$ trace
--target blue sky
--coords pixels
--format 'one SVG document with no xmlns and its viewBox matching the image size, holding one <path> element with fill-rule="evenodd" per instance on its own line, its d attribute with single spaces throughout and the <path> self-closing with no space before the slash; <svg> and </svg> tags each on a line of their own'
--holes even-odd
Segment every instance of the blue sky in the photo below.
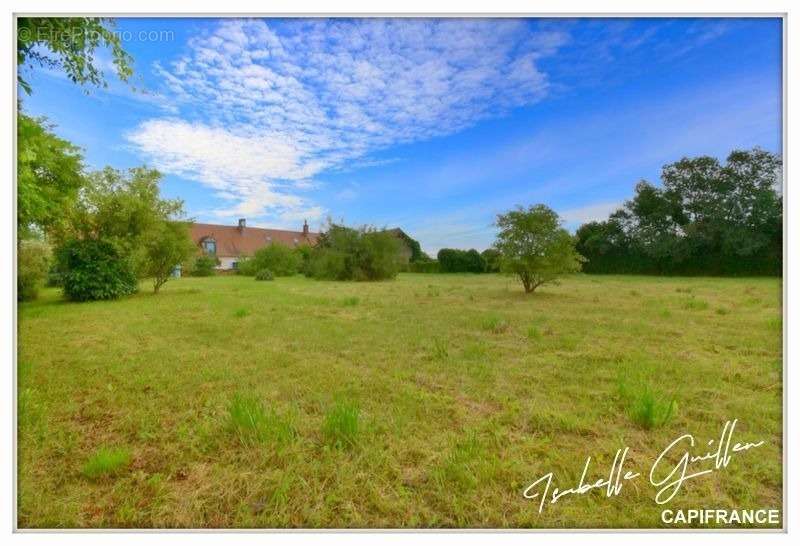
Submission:
<svg viewBox="0 0 800 546">
<path fill-rule="evenodd" d="M 85 91 L 59 73 L 36 67 L 26 72 L 35 92 L 29 96 L 20 93 L 25 111 L 50 118 L 59 134 L 82 147 L 91 168 L 153 166 L 165 173 L 163 194 L 184 199 L 189 215 L 200 222 L 231 223 L 244 216 L 250 225 L 299 229 L 306 217 L 314 230 L 329 217 L 349 224 L 402 227 L 433 254 L 441 247 L 486 248 L 494 241 L 493 217 L 518 204 L 546 203 L 557 211 L 571 230 L 588 220 L 604 218 L 630 196 L 637 180 L 657 182 L 661 166 L 684 156 L 706 154 L 724 158 L 731 149 L 757 146 L 779 153 L 781 148 L 781 22 L 777 19 L 517 19 L 494 20 L 346 19 L 282 20 L 277 19 L 118 19 L 117 27 L 135 61 L 134 89 L 115 80 L 107 52 L 97 57 L 108 75 L 109 88 Z"/>
</svg>

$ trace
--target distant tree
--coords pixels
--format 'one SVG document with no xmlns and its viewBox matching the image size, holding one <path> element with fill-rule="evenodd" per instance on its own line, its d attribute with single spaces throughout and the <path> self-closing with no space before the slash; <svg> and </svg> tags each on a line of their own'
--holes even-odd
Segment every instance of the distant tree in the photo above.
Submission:
<svg viewBox="0 0 800 546">
<path fill-rule="evenodd" d="M 400 240 L 390 231 L 376 229 L 366 226 L 356 229 L 330 223 L 326 231 L 321 233 L 316 245 L 311 252 L 307 267 L 306 275 L 319 279 L 369 281 L 383 280 L 395 278 L 400 268 Z"/>
<path fill-rule="evenodd" d="M 158 227 L 151 230 L 145 242 L 145 259 L 144 275 L 153 279 L 153 285 L 154 293 L 158 293 L 161 287 L 171 278 L 175 267 L 183 262 L 196 252 L 196 248 L 190 237 L 187 224 L 183 222 L 163 222 Z"/>
<path fill-rule="evenodd" d="M 481 254 L 474 249 L 467 250 L 444 248 L 438 252 L 437 257 L 440 267 L 440 271 L 444 273 L 468 272 L 477 273 L 483 273 L 485 269 L 485 262 Z"/>
<path fill-rule="evenodd" d="M 18 143 L 17 166 L 17 225 L 21 236 L 25 236 L 33 231 L 48 234 L 61 229 L 80 190 L 85 184 L 83 158 L 79 148 L 67 141 L 56 136 L 45 118 L 34 118 L 19 112 L 17 129 Z"/>
<path fill-rule="evenodd" d="M 782 257 L 782 197 L 780 191 L 781 158 L 776 155 L 757 148 L 751 150 L 731 152 L 724 165 L 712 157 L 685 158 L 665 166 L 661 173 L 662 188 L 643 181 L 636 184 L 634 197 L 611 215 L 608 221 L 583 225 L 577 232 L 578 250 L 589 259 L 585 270 L 591 272 L 693 274 L 780 274 Z"/>
<path fill-rule="evenodd" d="M 254 255 L 240 262 L 239 265 L 240 274 L 249 275 L 256 275 L 259 271 L 268 270 L 276 276 L 290 276 L 298 273 L 302 264 L 303 258 L 299 250 L 277 243 L 273 243 L 256 251 Z"/>
<path fill-rule="evenodd" d="M 101 48 L 109 48 L 117 76 L 123 81 L 127 81 L 133 73 L 133 59 L 123 48 L 119 37 L 112 29 L 114 23 L 113 19 L 92 17 L 18 17 L 17 22 L 17 45 L 18 83 L 28 95 L 32 92 L 31 84 L 22 77 L 24 66 L 36 64 L 50 68 L 63 70 L 69 79 L 79 85 L 108 86 L 104 76 L 95 59 L 96 51 Z"/>
<path fill-rule="evenodd" d="M 521 207 L 503 214 L 498 215 L 496 224 L 500 231 L 494 245 L 501 253 L 501 269 L 505 272 L 517 276 L 523 284 L 526 293 L 530 293 L 543 284 L 554 281 L 562 275 L 579 271 L 582 258 L 575 249 L 573 238 L 566 230 L 561 227 L 558 215 L 548 207 L 542 204 L 525 209 Z"/>
<path fill-rule="evenodd" d="M 485 265 L 485 271 L 489 273 L 496 273 L 500 271 L 500 264 L 501 252 L 494 248 L 488 248 L 481 253 L 481 257 L 483 258 Z"/>
</svg>

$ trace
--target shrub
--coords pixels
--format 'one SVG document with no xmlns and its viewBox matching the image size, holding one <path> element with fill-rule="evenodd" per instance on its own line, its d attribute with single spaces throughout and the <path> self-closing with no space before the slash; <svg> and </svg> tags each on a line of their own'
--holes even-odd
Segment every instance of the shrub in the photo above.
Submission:
<svg viewBox="0 0 800 546">
<path fill-rule="evenodd" d="M 231 428 L 242 444 L 247 445 L 264 442 L 271 442 L 279 444 L 285 444 L 292 440 L 296 434 L 294 426 L 289 419 L 280 415 L 272 408 L 266 408 L 261 400 L 253 395 L 244 395 L 236 393 L 229 406 L 229 415 Z"/>
<path fill-rule="evenodd" d="M 316 247 L 311 252 L 306 275 L 317 279 L 371 281 L 395 278 L 400 268 L 400 241 L 389 231 L 378 231 L 372 228 L 365 227 L 354 229 L 331 224 L 328 231 L 322 234 Z"/>
<path fill-rule="evenodd" d="M 124 448 L 113 448 L 103 447 L 94 453 L 88 460 L 83 467 L 82 472 L 88 478 L 94 480 L 104 476 L 114 475 L 129 464 L 131 460 L 131 455 L 130 451 Z"/>
<path fill-rule="evenodd" d="M 273 243 L 258 250 L 254 255 L 239 262 L 238 267 L 238 273 L 243 275 L 252 276 L 263 270 L 268 269 L 276 276 L 290 276 L 298 273 L 302 264 L 302 256 L 298 250 L 278 243 Z"/>
<path fill-rule="evenodd" d="M 216 273 L 215 269 L 219 262 L 214 256 L 208 255 L 201 255 L 196 258 L 193 266 L 191 269 L 193 276 L 202 277 L 212 276 Z"/>
<path fill-rule="evenodd" d="M 430 260 L 428 261 L 423 261 L 413 262 L 409 263 L 409 272 L 420 273 L 439 273 L 440 269 L 439 266 L 439 262 L 436 260 Z"/>
<path fill-rule="evenodd" d="M 349 448 L 355 446 L 359 427 L 359 407 L 353 402 L 338 401 L 328 413 L 325 418 L 323 425 L 323 436 L 326 444 L 339 449 Z"/>
<path fill-rule="evenodd" d="M 65 296 L 72 301 L 84 301 L 114 299 L 137 292 L 138 286 L 132 263 L 111 243 L 103 240 L 87 239 L 82 240 L 72 239 L 59 248 L 57 252 L 58 269 L 62 274 L 62 283 Z"/>
<path fill-rule="evenodd" d="M 255 274 L 255 280 L 260 281 L 270 281 L 274 280 L 274 276 L 271 270 L 267 269 L 262 269 Z"/>
<path fill-rule="evenodd" d="M 474 249 L 466 250 L 444 248 L 440 250 L 437 256 L 440 271 L 444 273 L 465 272 L 481 273 L 485 271 L 485 262 L 482 256 Z"/>
<path fill-rule="evenodd" d="M 49 245 L 42 241 L 31 239 L 19 241 L 17 261 L 17 297 L 19 301 L 26 301 L 36 299 L 38 291 L 43 282 L 48 275 L 51 253 Z"/>
</svg>

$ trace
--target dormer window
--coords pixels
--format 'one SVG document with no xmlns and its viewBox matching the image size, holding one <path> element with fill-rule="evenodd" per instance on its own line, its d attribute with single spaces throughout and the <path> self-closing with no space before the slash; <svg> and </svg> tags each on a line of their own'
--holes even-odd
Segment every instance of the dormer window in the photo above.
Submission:
<svg viewBox="0 0 800 546">
<path fill-rule="evenodd" d="M 207 254 L 211 254 L 216 255 L 216 241 L 212 238 L 209 237 L 204 239 L 201 244 L 203 249 Z"/>
</svg>

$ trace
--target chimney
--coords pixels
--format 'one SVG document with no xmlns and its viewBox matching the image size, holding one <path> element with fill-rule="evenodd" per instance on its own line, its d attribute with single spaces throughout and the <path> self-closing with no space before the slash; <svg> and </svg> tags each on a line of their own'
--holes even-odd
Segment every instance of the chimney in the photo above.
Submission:
<svg viewBox="0 0 800 546">
<path fill-rule="evenodd" d="M 246 219 L 244 218 L 240 218 L 238 221 L 238 229 L 240 233 L 243 232 L 246 226 Z"/>
<path fill-rule="evenodd" d="M 304 237 L 308 237 L 309 231 L 309 227 L 306 220 L 304 220 L 304 223 L 302 232 Z"/>
</svg>

